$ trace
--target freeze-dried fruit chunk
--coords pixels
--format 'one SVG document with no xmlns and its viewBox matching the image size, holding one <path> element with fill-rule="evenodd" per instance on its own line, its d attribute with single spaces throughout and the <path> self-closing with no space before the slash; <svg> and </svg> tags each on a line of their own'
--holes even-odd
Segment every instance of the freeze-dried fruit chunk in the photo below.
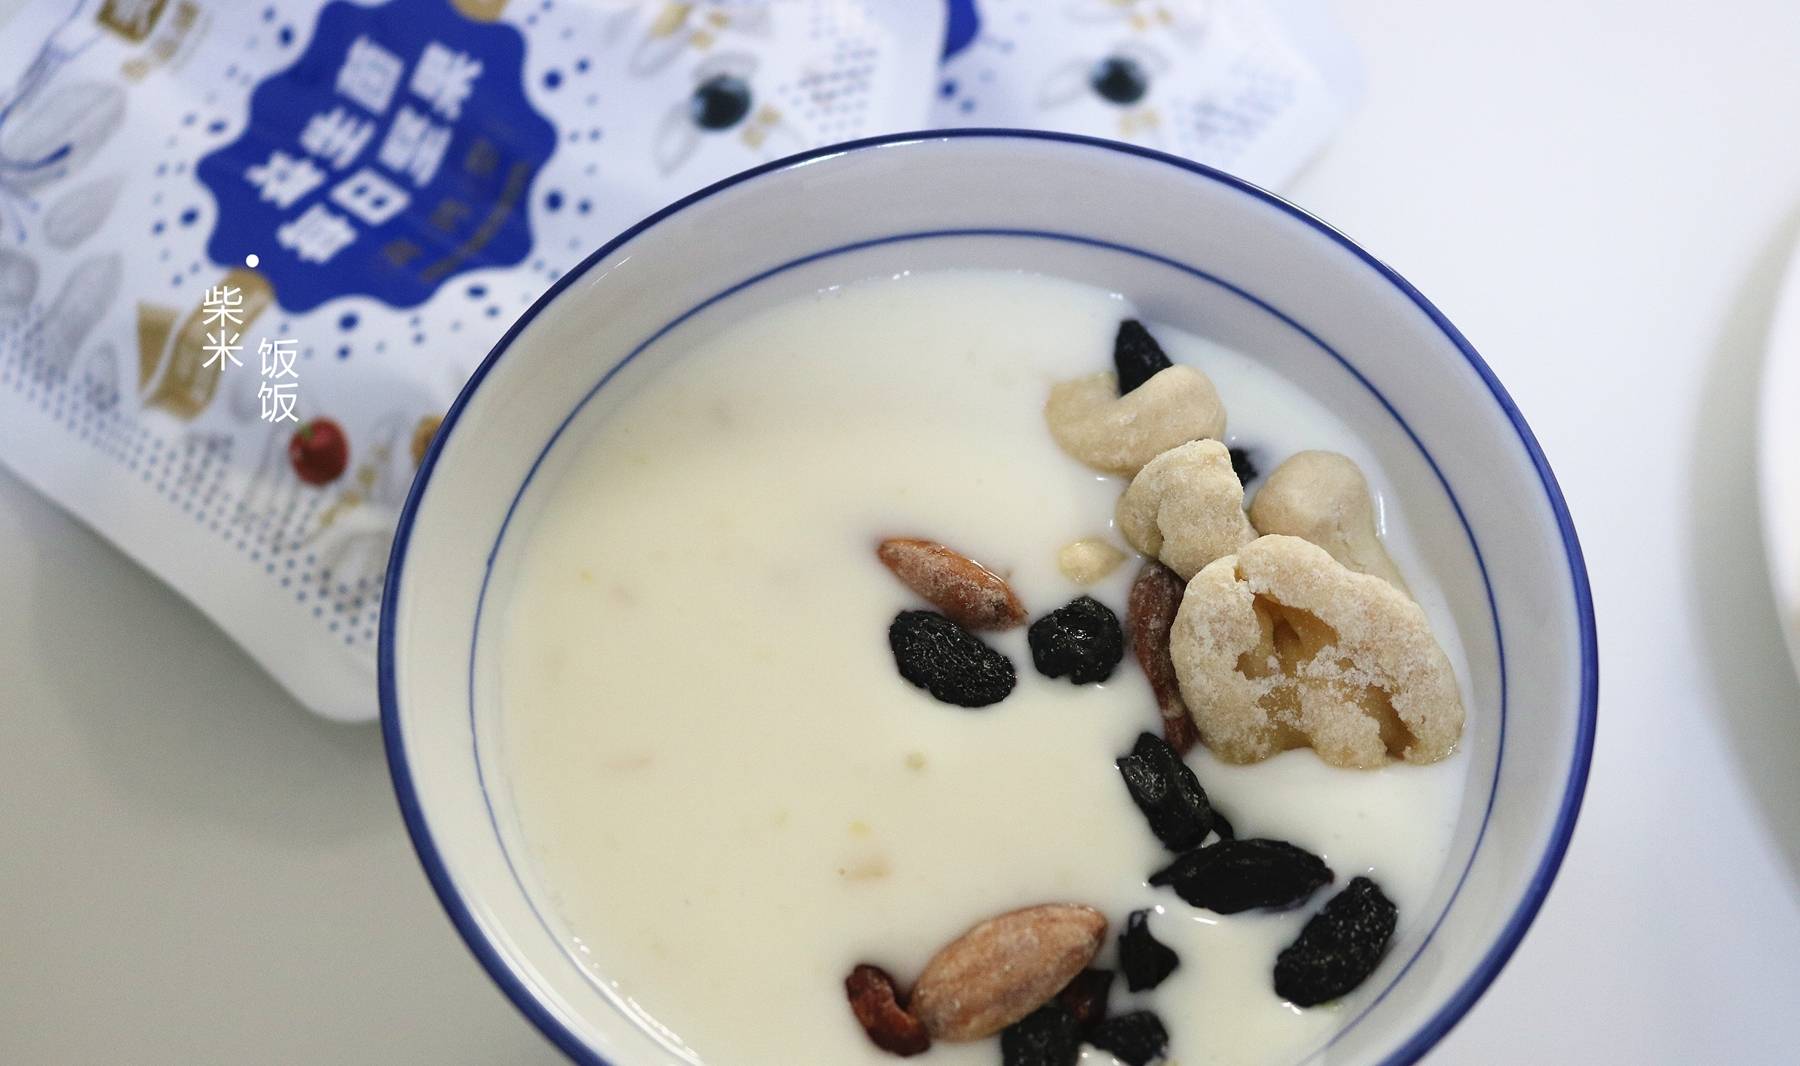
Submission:
<svg viewBox="0 0 1800 1066">
<path fill-rule="evenodd" d="M 1187 903 L 1223 914 L 1232 914 L 1254 908 L 1283 908 L 1297 904 L 1333 879 L 1333 873 L 1321 858 L 1294 845 L 1282 841 L 1255 838 L 1223 841 L 1185 854 L 1148 879 L 1151 885 L 1172 887 Z"/>
<path fill-rule="evenodd" d="M 1010 693 L 1016 682 L 1016 672 L 1010 659 L 941 614 L 925 611 L 901 611 L 889 628 L 889 643 L 901 676 L 914 685 L 927 690 L 937 700 L 965 707 L 983 707 L 1000 701 Z"/>
<path fill-rule="evenodd" d="M 1372 493 L 1359 467 L 1345 455 L 1324 451 L 1302 451 L 1288 458 L 1273 471 L 1250 505 L 1250 519 L 1259 533 L 1296 536 L 1316 544 L 1349 569 L 1383 578 L 1404 592 L 1408 586 L 1384 549 L 1376 527 Z"/>
<path fill-rule="evenodd" d="M 1120 967 L 1125 976 L 1127 987 L 1132 992 L 1155 988 L 1181 964 L 1177 953 L 1154 937 L 1148 925 L 1149 909 L 1140 909 L 1131 913 L 1119 938 Z"/>
<path fill-rule="evenodd" d="M 1207 566 L 1189 583 L 1170 635 L 1171 651 L 1184 699 L 1191 708 L 1203 742 L 1223 761 L 1254 763 L 1286 749 L 1310 745 L 1326 763 L 1353 768 L 1376 768 L 1396 756 L 1414 763 L 1431 763 L 1452 752 L 1465 719 L 1456 678 L 1420 607 L 1387 581 L 1346 569 L 1321 548 L 1292 536 L 1268 535 Z"/>
<path fill-rule="evenodd" d="M 1054 385 L 1044 411 L 1050 431 L 1063 452 L 1098 471 L 1130 477 L 1157 455 L 1187 441 L 1223 436 L 1226 425 L 1225 412 L 1213 384 L 1201 371 L 1189 366 L 1176 364 L 1124 395 L 1117 394 L 1117 377 L 1111 370 Z"/>
<path fill-rule="evenodd" d="M 1081 1042 L 1081 1026 L 1069 1011 L 1053 1000 L 1003 1031 L 1000 1039 L 1004 1066 L 1075 1066 L 1079 1059 Z"/>
<path fill-rule="evenodd" d="M 1107 1013 L 1107 1003 L 1114 975 L 1112 970 L 1090 968 L 1082 971 L 1058 994 L 1056 999 L 1075 1019 L 1079 1025 L 1085 1029 L 1104 1019 Z"/>
<path fill-rule="evenodd" d="M 1107 679 L 1123 657 L 1124 635 L 1117 616 L 1103 604 L 1089 596 L 1083 595 L 1033 622 L 1028 631 L 1028 641 L 1036 668 L 1048 677 L 1066 677 L 1073 684 L 1096 683 Z"/>
<path fill-rule="evenodd" d="M 1155 457 L 1135 476 L 1116 506 L 1115 519 L 1120 534 L 1137 550 L 1164 563 L 1186 580 L 1215 559 L 1234 553 L 1257 536 L 1243 510 L 1243 488 L 1232 469 L 1226 447 L 1214 439 L 1185 443 Z"/>
<path fill-rule="evenodd" d="M 1048 1002 L 1094 959 L 1103 941 L 1107 923 L 1104 916 L 1090 907 L 1072 904 L 1045 904 L 1010 912 L 977 924 L 934 955 L 914 986 L 909 1007 L 935 1039 L 953 1042 L 978 1040 L 997 1033 Z"/>
<path fill-rule="evenodd" d="M 941 544 L 917 538 L 891 538 L 878 545 L 878 559 L 905 584 L 950 619 L 969 629 L 1005 629 L 1021 624 L 1027 616 L 1024 607 L 1006 581 L 974 561 Z"/>
<path fill-rule="evenodd" d="M 921 1023 L 903 1008 L 894 979 L 882 968 L 862 963 L 855 967 L 844 983 L 853 1013 L 873 1042 L 882 1049 L 901 1056 L 917 1055 L 929 1049 L 930 1037 Z"/>
<path fill-rule="evenodd" d="M 1127 624 L 1134 656 L 1149 681 L 1160 713 L 1164 738 L 1178 754 L 1185 754 L 1199 739 L 1198 730 L 1182 697 L 1169 647 L 1170 630 L 1185 590 L 1185 584 L 1175 573 L 1156 560 L 1146 560 L 1128 594 Z"/>
<path fill-rule="evenodd" d="M 1115 761 L 1133 801 L 1144 815 L 1153 833 L 1171 850 L 1182 851 L 1200 846 L 1214 826 L 1215 814 L 1207 796 L 1193 771 L 1167 742 L 1149 733 L 1141 733 L 1137 739 L 1131 753 Z"/>
<path fill-rule="evenodd" d="M 1149 380 L 1157 373 L 1173 365 L 1149 331 L 1136 319 L 1126 319 L 1121 322 L 1115 337 L 1113 356 L 1119 394 L 1123 395 L 1131 392 Z"/>
<path fill-rule="evenodd" d="M 1259 475 L 1259 470 L 1250 451 L 1242 447 L 1230 447 L 1228 451 L 1231 465 L 1241 484 L 1247 486 Z"/>
<path fill-rule="evenodd" d="M 1167 1031 L 1157 1015 L 1147 1010 L 1139 1010 L 1111 1018 L 1097 1026 L 1088 1035 L 1088 1042 L 1132 1066 L 1146 1066 L 1163 1055 L 1168 1043 Z"/>
<path fill-rule="evenodd" d="M 1353 990 L 1375 970 L 1397 925 L 1397 908 L 1373 881 L 1359 875 L 1309 920 L 1296 941 L 1279 954 L 1274 970 L 1275 989 L 1281 997 L 1303 1008 L 1331 1001 Z"/>
</svg>

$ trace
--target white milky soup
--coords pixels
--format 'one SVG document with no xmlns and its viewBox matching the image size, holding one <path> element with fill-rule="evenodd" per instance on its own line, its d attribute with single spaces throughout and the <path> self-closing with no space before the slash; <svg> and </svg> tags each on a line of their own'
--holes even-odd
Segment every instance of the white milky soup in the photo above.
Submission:
<svg viewBox="0 0 1800 1066">
<path fill-rule="evenodd" d="M 1122 481 L 1092 473 L 1058 450 L 1043 421 L 1051 384 L 1110 367 L 1112 336 L 1131 303 L 1097 288 L 1029 274 L 959 271 L 882 278 L 830 290 L 757 314 L 668 365 L 582 441 L 526 529 L 516 574 L 489 609 L 499 609 L 500 772 L 525 845 L 521 872 L 581 966 L 676 1051 L 709 1066 L 890 1065 L 848 1010 L 842 980 L 856 962 L 874 962 L 909 982 L 938 948 L 982 918 L 1043 901 L 1089 903 L 1112 921 L 1098 966 L 1113 966 L 1126 914 L 1149 906 L 1153 933 L 1181 956 L 1180 968 L 1153 992 L 1112 991 L 1113 1013 L 1147 1005 L 1170 1031 L 1172 1063 L 1286 1063 L 1318 1047 L 1377 990 L 1373 981 L 1337 1005 L 1299 1011 L 1272 992 L 1272 963 L 1321 902 L 1358 872 L 1371 874 L 1400 909 L 1401 934 L 1423 921 L 1459 809 L 1467 757 L 1367 771 L 1333 769 L 1302 749 L 1250 766 L 1224 766 L 1200 747 L 1187 760 L 1239 835 L 1285 839 L 1325 857 L 1337 881 L 1293 912 L 1213 915 L 1145 882 L 1172 857 L 1145 826 L 1113 764 L 1159 717 L 1148 685 L 1129 653 L 1108 682 L 1078 687 L 1034 671 L 1023 628 L 983 635 L 1018 666 L 1018 687 L 1000 704 L 974 711 L 941 703 L 899 678 L 886 634 L 897 610 L 926 606 L 875 559 L 875 544 L 892 535 L 940 540 L 1006 576 L 1034 618 L 1082 593 L 1057 567 L 1058 550 L 1078 537 L 1107 536 Z M 1244 355 L 1151 321 L 1165 350 L 1211 376 L 1229 413 L 1228 442 L 1249 447 L 1264 473 L 1293 451 L 1323 447 L 1355 458 L 1375 491 L 1386 542 L 1461 678 L 1468 676 L 1450 612 L 1382 501 L 1389 486 L 1372 454 L 1317 400 Z M 998 1041 L 935 1045 L 918 1063 L 997 1065 Z M 1123 617 L 1135 558 L 1088 591 Z M 1113 1061 L 1089 1046 L 1083 1062 Z"/>
</svg>

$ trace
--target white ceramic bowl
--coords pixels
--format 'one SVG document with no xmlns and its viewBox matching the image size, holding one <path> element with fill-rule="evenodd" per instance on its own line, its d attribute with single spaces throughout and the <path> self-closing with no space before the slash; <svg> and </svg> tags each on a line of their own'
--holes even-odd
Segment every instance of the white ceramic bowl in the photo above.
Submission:
<svg viewBox="0 0 1800 1066">
<path fill-rule="evenodd" d="M 556 934 L 553 914 L 531 891 L 508 795 L 492 761 L 497 718 L 483 610 L 495 611 L 509 553 L 556 472 L 591 426 L 683 348 L 757 309 L 828 284 L 903 270 L 959 266 L 1027 268 L 1126 292 L 1148 317 L 1207 335 L 1260 358 L 1328 403 L 1375 448 L 1431 570 L 1449 598 L 1467 650 L 1474 699 L 1465 740 L 1471 777 L 1450 863 L 1426 913 L 1407 920 L 1376 975 L 1352 997 L 1338 1033 L 1309 1057 L 1338 1064 L 1414 1061 L 1457 1021 L 1503 966 L 1542 903 L 1572 833 L 1593 743 L 1597 686 L 1596 646 L 1587 577 L 1569 516 L 1547 462 L 1512 401 L 1463 337 L 1409 284 L 1334 230 L 1279 199 L 1211 169 L 1141 149 L 1066 136 L 996 130 L 892 137 L 821 150 L 749 171 L 687 198 L 627 231 L 557 283 L 502 339 L 452 407 L 423 464 L 400 524 L 388 577 L 380 647 L 382 716 L 399 803 L 428 875 L 459 931 L 506 994 L 562 1049 L 577 1060 L 639 1066 L 677 1061 L 614 1004 Z"/>
</svg>

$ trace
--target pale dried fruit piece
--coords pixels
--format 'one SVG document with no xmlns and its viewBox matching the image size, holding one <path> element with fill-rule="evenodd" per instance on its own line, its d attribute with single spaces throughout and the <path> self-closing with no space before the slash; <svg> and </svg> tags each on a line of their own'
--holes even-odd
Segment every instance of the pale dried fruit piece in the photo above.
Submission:
<svg viewBox="0 0 1800 1066">
<path fill-rule="evenodd" d="M 1149 681 L 1160 712 L 1164 739 L 1178 754 L 1186 754 L 1199 739 L 1197 728 L 1182 696 L 1169 648 L 1170 630 L 1185 590 L 1185 584 L 1173 571 L 1155 560 L 1147 560 L 1140 570 L 1129 593 L 1126 625 L 1134 656 Z"/>
<path fill-rule="evenodd" d="M 958 624 L 970 629 L 1007 629 L 1021 624 L 1027 616 L 1025 608 L 1005 580 L 974 561 L 941 544 L 917 538 L 891 538 L 878 545 L 877 554 L 882 563 L 916 593 Z"/>
<path fill-rule="evenodd" d="M 1058 566 L 1063 575 L 1078 586 L 1084 587 L 1096 583 L 1111 574 L 1126 558 L 1125 553 L 1104 539 L 1092 537 L 1080 539 L 1064 546 L 1058 553 Z"/>
<path fill-rule="evenodd" d="M 1111 370 L 1053 385 L 1044 413 L 1052 434 L 1064 452 L 1095 470 L 1130 477 L 1156 456 L 1179 444 L 1203 438 L 1220 438 L 1226 430 L 1226 415 L 1215 388 L 1205 374 L 1191 366 L 1175 365 L 1161 371 L 1125 395 L 1118 395 L 1118 377 Z"/>
<path fill-rule="evenodd" d="M 929 1049 L 931 1040 L 923 1025 L 905 1009 L 893 978 L 882 968 L 868 964 L 858 964 L 845 979 L 846 992 L 852 1011 L 873 1043 L 884 1050 L 903 1057 L 919 1054 Z"/>
<path fill-rule="evenodd" d="M 1375 768 L 1394 757 L 1425 764 L 1449 755 L 1460 736 L 1465 717 L 1454 672 L 1417 604 L 1384 580 L 1347 569 L 1319 547 L 1295 537 L 1270 534 L 1207 566 L 1189 583 L 1171 632 L 1171 652 L 1183 696 L 1193 712 L 1202 740 L 1225 762 L 1253 763 L 1290 748 L 1310 746 L 1330 765 Z"/>
<path fill-rule="evenodd" d="M 1059 903 L 1027 907 L 983 921 L 940 950 L 928 963 L 912 991 L 909 1008 L 935 1039 L 951 1042 L 976 1041 L 1000 1032 L 1049 1001 L 1091 962 L 1101 946 L 1108 925 L 1104 915 L 1090 907 Z"/>
<path fill-rule="evenodd" d="M 1255 496 L 1248 515 L 1258 533 L 1297 536 L 1324 548 L 1334 559 L 1353 570 L 1383 578 L 1404 592 L 1408 586 L 1382 545 L 1376 526 L 1372 496 L 1366 480 L 1354 461 L 1340 454 L 1317 450 L 1298 452 L 1278 466 Z"/>
<path fill-rule="evenodd" d="M 1115 519 L 1120 533 L 1135 549 L 1161 561 L 1186 580 L 1215 559 L 1232 553 L 1257 536 L 1243 510 L 1243 489 L 1231 465 L 1227 447 L 1215 440 L 1201 440 L 1183 444 L 1153 458 L 1134 478 L 1117 505 Z"/>
</svg>

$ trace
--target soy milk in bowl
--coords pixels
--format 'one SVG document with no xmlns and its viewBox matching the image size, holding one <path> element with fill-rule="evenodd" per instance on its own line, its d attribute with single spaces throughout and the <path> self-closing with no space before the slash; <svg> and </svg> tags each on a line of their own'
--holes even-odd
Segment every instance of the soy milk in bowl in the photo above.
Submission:
<svg viewBox="0 0 1800 1066">
<path fill-rule="evenodd" d="M 940 538 L 996 573 L 1035 619 L 1085 594 L 1123 617 L 1141 561 L 1112 524 L 1125 480 L 1096 473 L 1060 449 L 1044 418 L 1051 387 L 1105 369 L 1131 302 L 1118 293 L 1025 272 L 951 271 L 867 280 L 802 298 L 737 324 L 643 388 L 584 444 L 533 527 L 501 619 L 502 766 L 528 849 L 528 872 L 575 955 L 645 1024 L 693 1062 L 753 1065 L 889 1063 L 846 1005 L 845 977 L 862 961 L 914 978 L 950 939 L 989 916 L 1053 900 L 1094 907 L 1111 925 L 1092 966 L 1118 970 L 1118 934 L 1136 910 L 1180 962 L 1153 990 L 1111 989 L 1111 1014 L 1151 1009 L 1167 1028 L 1170 1062 L 1295 1062 L 1341 1023 L 1340 1007 L 1297 1009 L 1273 991 L 1271 969 L 1330 891 L 1304 906 L 1220 916 L 1145 880 L 1176 857 L 1147 827 L 1114 762 L 1162 721 L 1146 674 L 1128 657 L 1102 682 L 1079 686 L 1037 671 L 1023 625 L 978 636 L 1016 667 L 1016 685 L 1001 701 L 974 709 L 939 700 L 899 675 L 888 631 L 898 611 L 932 607 L 877 561 L 876 545 L 899 534 Z M 1305 748 L 1250 765 L 1225 765 L 1199 745 L 1187 760 L 1239 838 L 1279 838 L 1321 857 L 1340 888 L 1358 873 L 1375 878 L 1406 920 L 1420 914 L 1444 860 L 1465 777 L 1462 757 L 1368 770 L 1334 768 Z M 1152 328 L 1171 359 L 1210 377 L 1230 415 L 1227 437 L 1262 474 L 1305 448 L 1358 457 L 1378 503 L 1389 490 L 1353 435 L 1314 399 L 1241 354 L 1159 325 Z M 1118 563 L 1080 586 L 1059 565 L 1066 545 L 1094 540 Z M 1412 569 L 1412 590 L 1453 659 L 1459 655 L 1455 626 L 1425 576 Z M 998 1040 L 935 1043 L 920 1062 L 1000 1063 Z M 1407 531 L 1390 525 L 1383 542 L 1407 571 Z"/>
</svg>

